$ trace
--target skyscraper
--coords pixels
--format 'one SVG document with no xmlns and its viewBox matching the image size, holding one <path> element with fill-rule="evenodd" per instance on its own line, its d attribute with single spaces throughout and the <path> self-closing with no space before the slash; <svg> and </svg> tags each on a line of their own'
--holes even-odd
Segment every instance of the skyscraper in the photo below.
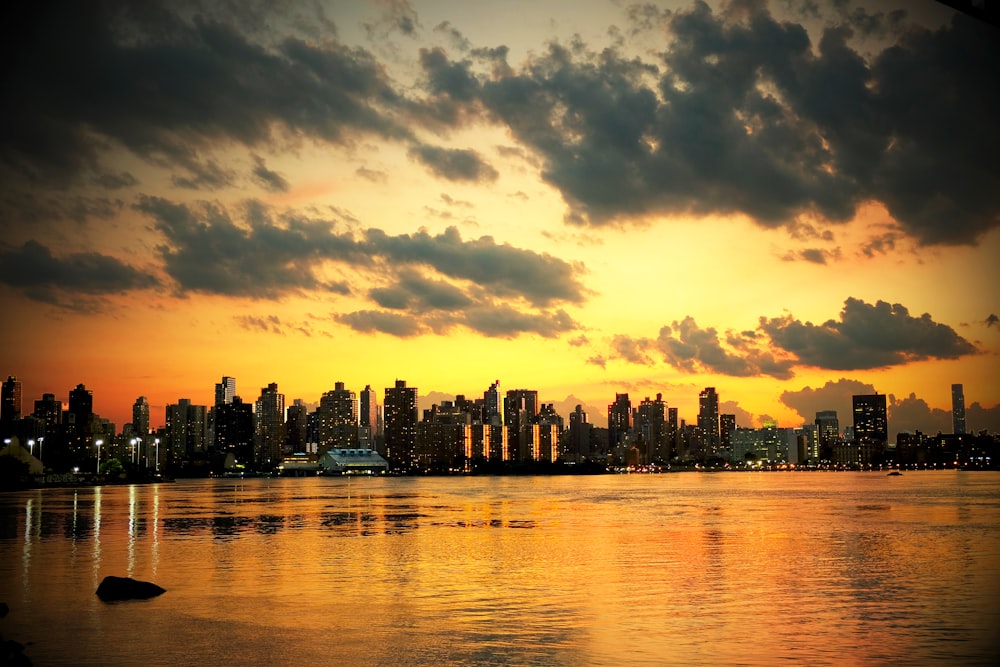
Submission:
<svg viewBox="0 0 1000 667">
<path fill-rule="evenodd" d="M 384 433 L 387 455 L 393 466 L 404 469 L 413 469 L 416 464 L 416 428 L 418 421 L 417 388 L 407 388 L 405 380 L 397 380 L 394 387 L 385 389 L 383 408 L 384 418 Z"/>
<path fill-rule="evenodd" d="M 197 454 L 205 453 L 207 441 L 207 431 L 206 406 L 192 404 L 190 399 L 182 398 L 175 404 L 167 405 L 165 411 L 165 442 L 161 443 L 166 449 L 167 461 L 180 461 L 189 460 Z"/>
<path fill-rule="evenodd" d="M 138 436 L 143 437 L 148 435 L 150 427 L 150 407 L 146 396 L 139 396 L 134 403 L 132 409 L 132 422 L 133 432 Z"/>
<path fill-rule="evenodd" d="M 262 388 L 260 396 L 255 404 L 254 415 L 255 434 L 254 443 L 254 456 L 256 464 L 263 470 L 271 469 L 279 464 L 282 458 L 282 448 L 284 440 L 285 398 L 283 394 L 279 393 L 277 383 L 271 383 L 266 387 Z"/>
<path fill-rule="evenodd" d="M 670 448 L 667 439 L 667 404 L 662 399 L 662 394 L 658 393 L 654 401 L 646 396 L 640 403 L 635 412 L 634 421 L 634 428 L 643 448 L 644 462 L 649 464 L 655 460 L 670 460 Z"/>
<path fill-rule="evenodd" d="M 223 376 L 220 383 L 215 384 L 215 400 L 214 405 L 231 404 L 236 394 L 236 379 L 228 376 Z"/>
<path fill-rule="evenodd" d="M 285 449 L 287 453 L 305 453 L 307 449 L 307 407 L 302 399 L 295 399 L 292 405 L 288 407 L 285 425 Z"/>
<path fill-rule="evenodd" d="M 507 390 L 504 400 L 504 426 L 507 436 L 507 459 L 514 461 L 527 460 L 531 458 L 531 452 L 529 447 L 528 432 L 531 420 L 538 413 L 538 399 L 536 390 L 518 389 Z"/>
<path fill-rule="evenodd" d="M 856 395 L 852 396 L 854 441 L 858 445 L 860 462 L 866 464 L 878 461 L 884 453 L 888 439 L 886 396 L 878 393 L 871 395 Z"/>
<path fill-rule="evenodd" d="M 699 404 L 698 427 L 701 437 L 703 453 L 710 456 L 717 454 L 720 445 L 719 426 L 719 398 L 714 387 L 706 387 L 699 395 Z"/>
<path fill-rule="evenodd" d="M 496 380 L 484 393 L 483 414 L 482 419 L 484 424 L 495 425 L 502 425 L 501 402 L 499 384 L 499 380 Z"/>
<path fill-rule="evenodd" d="M 336 382 L 333 390 L 326 392 L 321 396 L 319 408 L 320 418 L 320 442 L 319 453 L 323 454 L 330 448 L 352 448 L 357 446 L 358 402 L 354 392 L 346 389 L 344 382 Z"/>
<path fill-rule="evenodd" d="M 568 454 L 572 455 L 574 459 L 578 461 L 583 459 L 590 455 L 591 451 L 591 435 L 593 427 L 589 422 L 588 413 L 582 409 L 582 405 L 576 405 L 574 411 L 569 416 L 569 421 Z"/>
<path fill-rule="evenodd" d="M 838 416 L 836 410 L 825 410 L 816 412 L 815 421 L 817 439 L 821 458 L 828 459 L 832 458 L 832 449 L 840 437 L 840 429 Z"/>
<path fill-rule="evenodd" d="M 966 415 L 963 384 L 952 384 L 952 403 L 953 433 L 956 435 L 964 435 L 966 432 Z"/>
<path fill-rule="evenodd" d="M 2 384 L 2 388 L 0 388 L 0 426 L 5 434 L 10 433 L 14 423 L 21 419 L 22 392 L 21 383 L 13 376 L 9 376 Z"/>
<path fill-rule="evenodd" d="M 628 393 L 616 393 L 614 402 L 608 406 L 608 440 L 609 452 L 613 452 L 618 447 L 624 443 L 628 437 L 632 424 L 632 408 Z"/>
<path fill-rule="evenodd" d="M 359 446 L 376 449 L 384 456 L 384 447 L 380 448 L 381 438 L 381 432 L 379 414 L 380 407 L 377 400 L 377 394 L 370 385 L 366 385 L 360 394 L 359 425 Z"/>
</svg>

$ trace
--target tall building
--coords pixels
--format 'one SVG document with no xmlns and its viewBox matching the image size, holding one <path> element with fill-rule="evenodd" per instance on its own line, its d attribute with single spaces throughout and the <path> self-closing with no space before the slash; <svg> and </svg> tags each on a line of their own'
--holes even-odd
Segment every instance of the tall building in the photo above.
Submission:
<svg viewBox="0 0 1000 667">
<path fill-rule="evenodd" d="M 175 404 L 167 405 L 165 411 L 165 439 L 159 444 L 166 449 L 166 460 L 173 462 L 188 461 L 197 456 L 205 453 L 207 446 L 207 429 L 206 406 L 192 404 L 190 399 L 182 398 Z"/>
<path fill-rule="evenodd" d="M 385 389 L 383 406 L 384 424 L 384 436 L 387 455 L 390 462 L 395 468 L 410 469 L 416 467 L 416 429 L 418 421 L 417 388 L 408 388 L 405 381 L 397 379 L 394 387 Z"/>
<path fill-rule="evenodd" d="M 295 399 L 292 405 L 288 407 L 285 425 L 285 453 L 290 454 L 307 452 L 307 419 L 308 409 L 302 399 Z"/>
<path fill-rule="evenodd" d="M 953 434 L 958 435 L 964 435 L 966 432 L 966 416 L 963 384 L 952 384 L 952 407 L 953 429 Z"/>
<path fill-rule="evenodd" d="M 498 379 L 484 392 L 483 415 L 483 423 L 491 425 L 502 425 L 501 401 L 499 383 Z"/>
<path fill-rule="evenodd" d="M 277 383 L 271 383 L 262 389 L 260 396 L 254 405 L 254 426 L 255 430 L 254 447 L 254 457 L 256 465 L 263 470 L 269 470 L 278 465 L 282 459 L 282 448 L 284 440 L 285 398 L 283 394 L 279 393 Z"/>
<path fill-rule="evenodd" d="M 138 436 L 143 437 L 149 434 L 150 428 L 150 407 L 146 396 L 139 396 L 134 403 L 132 409 L 132 423 L 133 433 Z"/>
<path fill-rule="evenodd" d="M 59 431 L 62 423 L 62 402 L 56 399 L 55 395 L 51 393 L 43 393 L 42 398 L 35 401 L 34 406 L 33 416 L 45 424 L 45 433 L 46 437 L 53 435 Z"/>
<path fill-rule="evenodd" d="M 640 403 L 635 412 L 634 419 L 634 429 L 642 448 L 644 459 L 643 463 L 650 463 L 656 460 L 670 460 L 670 449 L 667 432 L 667 422 L 668 406 L 662 399 L 662 394 L 658 393 L 655 399 L 645 397 Z"/>
<path fill-rule="evenodd" d="M 380 426 L 380 407 L 377 400 L 377 394 L 370 385 L 366 385 L 360 395 L 359 426 L 367 429 L 366 447 L 376 449 L 382 435 Z"/>
<path fill-rule="evenodd" d="M 336 382 L 333 390 L 326 392 L 321 396 L 319 408 L 320 418 L 320 440 L 319 453 L 323 455 L 328 449 L 352 448 L 356 447 L 358 442 L 358 401 L 353 391 L 346 389 L 344 382 Z"/>
<path fill-rule="evenodd" d="M 831 460 L 833 448 L 840 439 L 840 429 L 838 416 L 836 410 L 826 410 L 816 412 L 815 422 L 818 451 L 820 459 Z"/>
<path fill-rule="evenodd" d="M 724 450 L 729 450 L 731 446 L 730 439 L 731 433 L 736 427 L 736 419 L 735 414 L 720 414 L 720 445 Z"/>
<path fill-rule="evenodd" d="M 888 440 L 886 395 L 877 393 L 870 395 L 852 395 L 853 423 L 853 433 L 854 441 L 858 448 L 859 463 L 868 464 L 879 461 L 884 453 Z"/>
<path fill-rule="evenodd" d="M 231 402 L 213 406 L 214 442 L 214 449 L 218 452 L 224 454 L 231 454 L 236 458 L 236 463 L 245 466 L 253 463 L 255 434 L 254 429 L 254 422 L 253 405 L 243 402 L 239 396 L 234 396 Z"/>
<path fill-rule="evenodd" d="M 518 389 L 507 390 L 504 400 L 503 421 L 507 436 L 507 459 L 514 461 L 527 460 L 531 458 L 527 431 L 530 427 L 531 419 L 538 413 L 538 399 L 536 390 Z"/>
<path fill-rule="evenodd" d="M 700 433 L 703 453 L 708 456 L 716 455 L 721 442 L 719 431 L 719 398 L 714 387 L 706 387 L 699 395 L 699 411 L 697 425 Z"/>
<path fill-rule="evenodd" d="M 588 413 L 582 409 L 582 405 L 576 405 L 574 411 L 569 416 L 569 430 L 567 446 L 567 454 L 577 461 L 587 458 L 591 453 L 590 449 L 591 435 L 593 427 L 588 418 Z"/>
<path fill-rule="evenodd" d="M 624 444 L 628 438 L 632 424 L 632 408 L 628 393 L 616 394 L 615 401 L 608 406 L 608 440 L 609 452 L 613 452 L 618 447 Z"/>
<path fill-rule="evenodd" d="M 228 376 L 223 376 L 220 383 L 215 384 L 215 398 L 214 405 L 231 404 L 236 394 L 236 379 Z"/>
<path fill-rule="evenodd" d="M 0 388 L 0 428 L 6 434 L 11 432 L 14 423 L 21 419 L 22 393 L 21 382 L 13 376 L 8 376 Z"/>
</svg>

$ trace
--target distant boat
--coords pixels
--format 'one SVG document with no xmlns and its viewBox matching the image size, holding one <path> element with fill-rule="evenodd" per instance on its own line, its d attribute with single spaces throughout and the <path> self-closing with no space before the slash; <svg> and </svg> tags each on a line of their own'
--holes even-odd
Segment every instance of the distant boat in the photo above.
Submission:
<svg viewBox="0 0 1000 667">
<path fill-rule="evenodd" d="M 890 471 L 888 474 L 887 472 L 887 476 L 900 476 L 903 474 L 899 471 Z"/>
</svg>

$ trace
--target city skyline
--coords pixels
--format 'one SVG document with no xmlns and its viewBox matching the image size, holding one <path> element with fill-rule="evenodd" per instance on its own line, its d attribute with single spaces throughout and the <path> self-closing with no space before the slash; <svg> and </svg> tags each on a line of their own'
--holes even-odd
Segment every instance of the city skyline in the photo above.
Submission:
<svg viewBox="0 0 1000 667">
<path fill-rule="evenodd" d="M 891 440 L 897 430 L 951 431 L 954 384 L 961 384 L 967 429 L 1000 431 L 1000 265 L 1000 169 L 992 158 L 1000 147 L 1000 50 L 997 29 L 934 2 L 531 3 L 497 4 L 399 1 L 248 8 L 189 5 L 67 6 L 61 12 L 19 9 L 4 94 L 11 119 L 0 137 L 0 374 L 19 378 L 25 404 L 52 392 L 62 402 L 79 383 L 93 392 L 95 411 L 121 427 L 144 396 L 153 427 L 181 397 L 209 406 L 219 376 L 236 377 L 245 403 L 274 382 L 287 399 L 313 406 L 340 381 L 357 393 L 409 381 L 422 405 L 462 393 L 478 397 L 497 377 L 505 388 L 529 387 L 566 417 L 578 403 L 601 425 L 616 394 L 628 392 L 634 404 L 659 394 L 691 424 L 697 421 L 700 391 L 714 386 L 722 412 L 749 426 L 768 418 L 793 428 L 832 408 L 846 424 L 853 394 L 886 394 Z"/>
</svg>

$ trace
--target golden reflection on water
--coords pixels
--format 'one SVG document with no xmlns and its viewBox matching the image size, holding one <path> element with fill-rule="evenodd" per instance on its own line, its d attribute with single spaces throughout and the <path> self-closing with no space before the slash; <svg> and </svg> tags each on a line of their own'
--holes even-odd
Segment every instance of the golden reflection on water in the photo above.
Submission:
<svg viewBox="0 0 1000 667">
<path fill-rule="evenodd" d="M 1000 611 L 1000 474 L 928 472 L 891 479 L 872 473 L 677 474 L 627 477 L 202 480 L 165 485 L 46 490 L 0 495 L 0 512 L 13 518 L 0 541 L 0 598 L 12 606 L 3 634 L 28 643 L 39 664 L 213 664 L 224 661 L 258 664 L 773 664 L 778 661 L 815 664 L 993 664 Z M 149 602 L 100 605 L 92 592 L 109 573 L 154 581 L 169 592 Z"/>
</svg>

